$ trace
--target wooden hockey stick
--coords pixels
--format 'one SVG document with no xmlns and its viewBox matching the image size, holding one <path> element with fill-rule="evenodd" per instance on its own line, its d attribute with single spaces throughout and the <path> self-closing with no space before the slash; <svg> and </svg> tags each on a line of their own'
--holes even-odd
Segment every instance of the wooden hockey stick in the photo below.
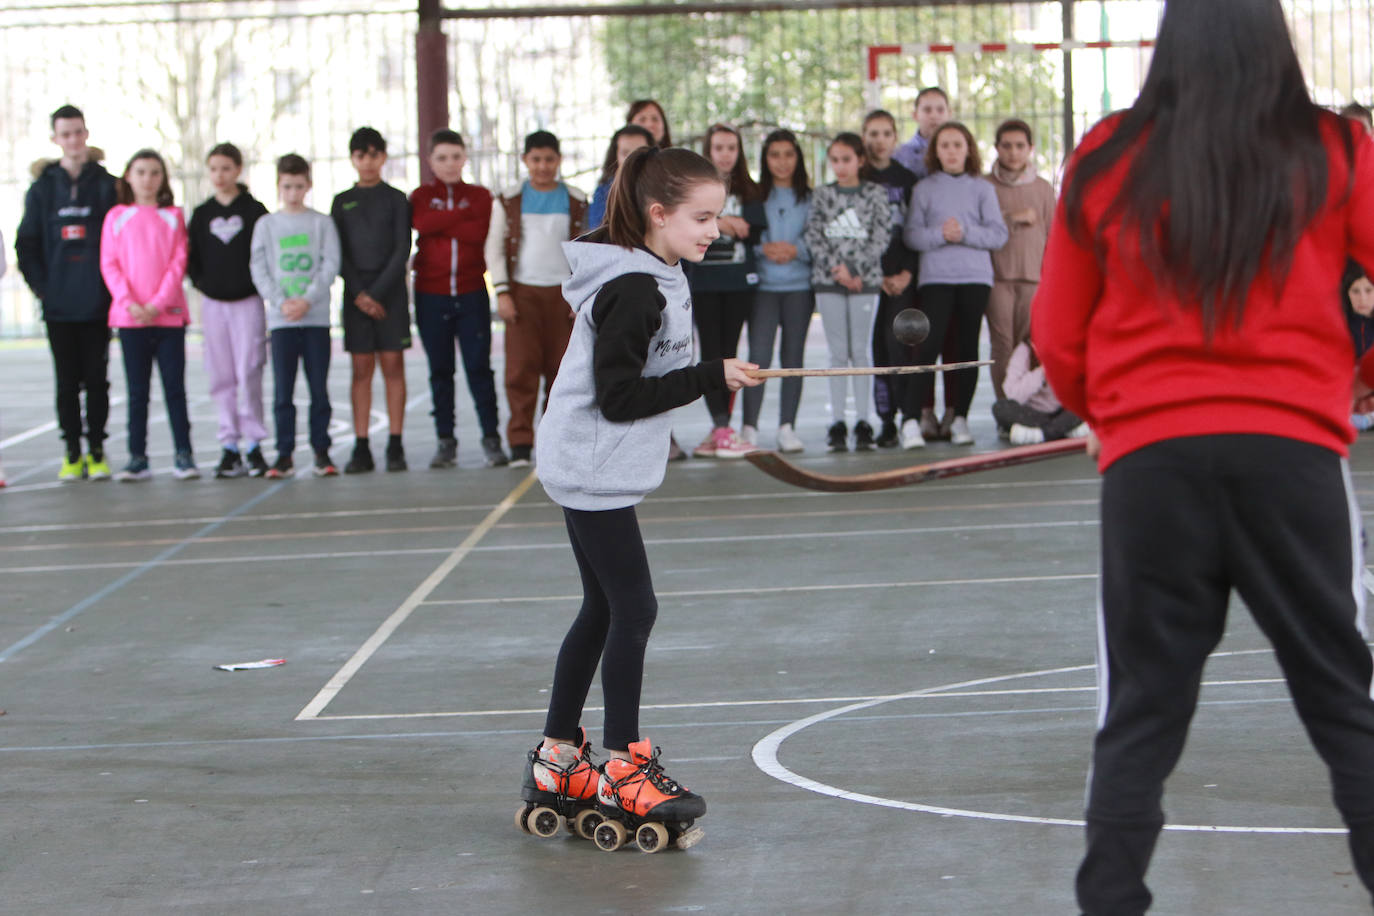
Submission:
<svg viewBox="0 0 1374 916">
<path fill-rule="evenodd" d="M 810 369 L 800 368 L 768 369 L 751 370 L 748 374 L 759 379 L 795 377 L 831 376 L 857 376 L 870 375 L 877 376 L 918 374 L 974 368 L 991 365 L 993 361 L 987 360 L 929 365 L 886 367 L 861 367 Z"/>
<path fill-rule="evenodd" d="M 1083 452 L 1086 445 L 1086 439 L 1064 439 L 1038 444 L 1016 447 L 909 467 L 850 476 L 838 476 L 809 472 L 786 460 L 776 451 L 760 450 L 746 454 L 746 459 L 756 467 L 778 480 L 799 487 L 826 492 L 865 492 L 917 484 L 932 480 L 1028 463 Z"/>
</svg>

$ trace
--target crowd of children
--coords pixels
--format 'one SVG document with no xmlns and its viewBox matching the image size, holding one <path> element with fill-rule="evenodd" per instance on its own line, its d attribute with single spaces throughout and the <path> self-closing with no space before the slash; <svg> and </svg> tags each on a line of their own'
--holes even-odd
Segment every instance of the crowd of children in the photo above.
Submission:
<svg viewBox="0 0 1374 916">
<path fill-rule="evenodd" d="M 329 394 L 331 285 L 341 278 L 343 349 L 350 354 L 353 445 L 344 473 L 375 470 L 370 438 L 373 375 L 380 366 L 387 411 L 386 471 L 404 471 L 405 352 L 412 345 L 411 273 L 415 326 L 427 358 L 437 446 L 429 468 L 457 465 L 455 377 L 459 353 L 481 434 L 480 455 L 488 466 L 531 464 L 541 383 L 546 404 L 576 320 L 559 287 L 570 270 L 560 245 L 604 224 L 610 188 L 622 163 L 637 149 L 671 147 L 670 121 L 658 102 L 638 99 L 611 140 L 591 199 L 562 180 L 560 140 L 543 129 L 525 137 L 522 159 L 528 178 L 496 195 L 462 179 L 468 151 L 460 134 L 444 128 L 428 139 L 432 180 L 407 196 L 381 179 L 388 143 L 376 129 L 359 128 L 348 143 L 358 182 L 334 198 L 328 216 L 307 207 L 311 165 L 294 153 L 277 160 L 278 212 L 269 213 L 240 180 L 244 155 L 230 142 L 213 147 L 204 166 L 213 194 L 193 209 L 187 225 L 173 201 L 166 165 L 154 150 L 135 152 L 118 178 L 102 168 L 79 109 L 64 105 L 50 117 L 61 159 L 37 166 L 15 242 L 18 267 L 42 306 L 55 371 L 58 424 L 66 444 L 59 480 L 150 477 L 146 431 L 152 367 L 158 366 L 173 443 L 175 477 L 200 476 L 192 450 L 184 378 L 187 307 L 183 279 L 201 294 L 199 319 L 221 453 L 215 477 L 281 477 L 293 474 L 296 437 L 295 376 L 303 368 L 310 400 L 307 425 L 315 475 L 332 476 Z M 764 138 L 754 180 L 740 131 L 721 123 L 706 129 L 700 151 L 726 181 L 719 233 L 699 263 L 687 262 L 698 350 L 704 360 L 735 357 L 744 332 L 751 362 L 799 369 L 813 312 L 820 311 L 831 367 L 901 366 L 976 359 L 984 320 L 990 340 L 996 428 L 1015 444 L 1088 433 L 1045 386 L 1029 339 L 1030 311 L 1054 209 L 1055 190 L 1036 170 L 1032 127 L 1017 118 L 1003 121 L 993 138 L 997 157 L 984 174 L 977 138 L 951 117 L 950 99 L 936 86 L 916 96 L 914 136 L 901 144 L 895 117 L 879 109 L 866 115 L 860 133 L 840 132 L 826 150 L 832 182 L 813 188 L 801 144 L 791 131 L 778 128 Z M 968 418 L 979 372 L 966 369 L 943 374 L 945 415 L 935 416 L 936 375 L 832 377 L 826 445 L 830 451 L 923 447 L 931 439 L 972 444 Z M 735 392 L 706 392 L 710 431 L 691 454 L 704 458 L 737 458 L 757 447 L 765 386 L 746 387 L 735 429 Z M 128 398 L 128 461 L 114 474 L 105 453 L 110 329 L 118 331 Z M 1357 265 L 1342 288 L 1358 353 L 1374 339 L 1374 287 Z M 797 425 L 802 379 L 782 379 L 774 443 L 783 453 L 805 450 Z M 487 275 L 504 328 L 507 423 L 503 447 L 491 360 L 492 320 Z M 900 344 L 891 331 L 895 314 L 913 306 L 927 313 L 931 332 L 919 346 Z M 271 355 L 275 462 L 267 461 L 262 379 Z M 1351 104 L 1341 114 L 1369 123 L 1369 110 Z M 672 439 L 668 460 L 686 456 Z M 1368 429 L 1374 418 L 1356 415 L 1356 427 Z"/>
</svg>

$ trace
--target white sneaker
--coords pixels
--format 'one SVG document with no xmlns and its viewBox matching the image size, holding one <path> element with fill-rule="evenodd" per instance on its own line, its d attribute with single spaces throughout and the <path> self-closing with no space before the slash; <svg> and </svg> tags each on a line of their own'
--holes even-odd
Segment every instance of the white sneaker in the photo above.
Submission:
<svg viewBox="0 0 1374 916">
<path fill-rule="evenodd" d="M 1042 428 L 1015 423 L 1010 428 L 1009 438 L 1013 445 L 1026 445 L 1040 443 L 1045 441 L 1044 432 Z"/>
<path fill-rule="evenodd" d="M 927 444 L 917 420 L 909 419 L 903 422 L 900 432 L 901 445 L 903 449 L 910 450 L 924 447 Z"/>
<path fill-rule="evenodd" d="M 749 425 L 742 425 L 739 435 L 739 439 L 750 446 L 757 445 L 757 431 L 756 427 Z"/>
<path fill-rule="evenodd" d="M 779 452 L 786 453 L 798 453 L 804 451 L 804 445 L 795 432 L 792 424 L 783 424 L 779 426 L 777 437 L 777 447 Z"/>
<path fill-rule="evenodd" d="M 936 440 L 940 439 L 940 425 L 932 409 L 926 407 L 922 412 L 919 425 L 919 432 L 923 439 Z M 902 429 L 906 428 L 905 422 Z"/>
<path fill-rule="evenodd" d="M 1082 422 L 1067 433 L 1067 438 L 1071 438 L 1075 439 L 1082 438 L 1086 438 L 1090 433 L 1090 429 L 1087 423 Z"/>
<path fill-rule="evenodd" d="M 950 440 L 953 445 L 969 445 L 973 444 L 974 440 L 969 430 L 967 418 L 960 416 L 955 416 L 950 423 Z"/>
</svg>

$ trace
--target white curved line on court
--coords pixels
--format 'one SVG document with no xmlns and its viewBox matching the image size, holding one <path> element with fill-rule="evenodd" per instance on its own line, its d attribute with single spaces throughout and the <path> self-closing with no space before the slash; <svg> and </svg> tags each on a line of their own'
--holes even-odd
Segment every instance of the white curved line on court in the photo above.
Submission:
<svg viewBox="0 0 1374 916">
<path fill-rule="evenodd" d="M 990 677 L 872 698 L 808 716 L 776 729 L 756 743 L 752 750 L 752 757 L 756 766 L 765 773 L 781 781 L 812 792 L 858 803 L 949 817 L 1056 826 L 1085 827 L 1082 819 L 1054 818 L 938 806 L 854 792 L 803 776 L 782 765 L 778 758 L 779 748 L 788 738 L 816 724 L 860 710 L 904 699 L 911 699 L 995 683 L 1095 669 L 1096 665 L 1080 665 Z M 1297 834 L 1340 835 L 1348 832 L 1342 828 L 1213 825 L 1166 824 L 1163 829 L 1169 831 L 1250 834 Z M 1256 649 L 1213 653 L 1212 658 L 1272 653 L 1271 649 Z"/>
</svg>

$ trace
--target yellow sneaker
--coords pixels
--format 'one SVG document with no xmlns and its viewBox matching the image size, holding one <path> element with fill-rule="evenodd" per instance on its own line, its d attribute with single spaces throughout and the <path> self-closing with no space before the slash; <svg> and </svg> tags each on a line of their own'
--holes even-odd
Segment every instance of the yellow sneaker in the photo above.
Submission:
<svg viewBox="0 0 1374 916">
<path fill-rule="evenodd" d="M 84 457 L 77 457 L 75 461 L 65 457 L 59 471 L 58 480 L 65 483 L 79 481 L 85 476 L 86 466 Z"/>
<path fill-rule="evenodd" d="M 111 479 L 112 473 L 110 466 L 104 455 L 97 459 L 92 455 L 86 455 L 86 467 L 87 479 L 94 481 L 107 480 Z"/>
</svg>

